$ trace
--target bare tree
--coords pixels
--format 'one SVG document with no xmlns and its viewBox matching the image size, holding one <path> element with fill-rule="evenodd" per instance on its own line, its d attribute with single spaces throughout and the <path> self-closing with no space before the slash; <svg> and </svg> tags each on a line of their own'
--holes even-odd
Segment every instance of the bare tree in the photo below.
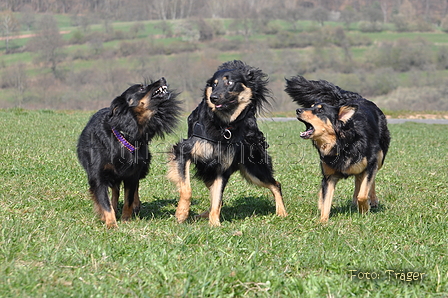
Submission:
<svg viewBox="0 0 448 298">
<path fill-rule="evenodd" d="M 383 23 L 387 23 L 388 21 L 388 13 L 390 5 L 389 0 L 381 0 L 380 3 L 380 7 L 383 14 Z"/>
<path fill-rule="evenodd" d="M 324 22 L 328 20 L 329 15 L 329 11 L 323 7 L 317 7 L 311 11 L 311 15 L 310 16 L 312 20 L 316 21 L 323 26 L 324 26 Z"/>
<path fill-rule="evenodd" d="M 9 51 L 9 43 L 12 35 L 17 31 L 19 27 L 19 23 L 18 22 L 11 11 L 8 11 L 1 13 L 0 18 L 1 23 L 0 25 L 0 29 L 4 38 L 5 42 L 6 52 L 7 54 Z"/>
<path fill-rule="evenodd" d="M 38 32 L 34 38 L 30 42 L 30 47 L 38 53 L 38 60 L 46 64 L 50 65 L 51 70 L 56 79 L 58 76 L 56 69 L 57 65 L 62 59 L 61 46 L 62 48 L 63 42 L 55 18 L 51 15 L 45 15 L 38 21 Z"/>
</svg>

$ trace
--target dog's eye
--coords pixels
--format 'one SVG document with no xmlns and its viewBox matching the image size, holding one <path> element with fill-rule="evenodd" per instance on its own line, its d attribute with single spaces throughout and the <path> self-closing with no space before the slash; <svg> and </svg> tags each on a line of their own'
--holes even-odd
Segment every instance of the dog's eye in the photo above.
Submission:
<svg viewBox="0 0 448 298">
<path fill-rule="evenodd" d="M 139 89 L 139 91 L 144 91 L 145 90 L 145 86 L 141 85 Z"/>
<path fill-rule="evenodd" d="M 217 85 L 217 83 L 214 83 L 213 82 L 212 87 L 216 87 Z"/>
</svg>

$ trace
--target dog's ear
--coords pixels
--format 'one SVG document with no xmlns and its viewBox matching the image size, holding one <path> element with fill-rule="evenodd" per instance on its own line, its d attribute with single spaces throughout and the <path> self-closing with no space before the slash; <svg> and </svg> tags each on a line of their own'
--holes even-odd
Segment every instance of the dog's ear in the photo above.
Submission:
<svg viewBox="0 0 448 298">
<path fill-rule="evenodd" d="M 352 106 L 343 106 L 339 108 L 338 119 L 344 123 L 345 123 L 353 116 L 357 109 L 356 107 Z"/>
<path fill-rule="evenodd" d="M 126 107 L 127 109 L 128 104 L 124 98 L 122 97 L 124 96 L 120 96 L 118 97 L 117 97 L 111 102 L 109 116 L 112 117 L 112 116 L 120 114 Z"/>
<path fill-rule="evenodd" d="M 249 80 L 253 79 L 255 72 L 254 74 L 255 70 L 256 69 L 250 68 L 249 68 L 246 73 L 246 78 Z"/>
</svg>

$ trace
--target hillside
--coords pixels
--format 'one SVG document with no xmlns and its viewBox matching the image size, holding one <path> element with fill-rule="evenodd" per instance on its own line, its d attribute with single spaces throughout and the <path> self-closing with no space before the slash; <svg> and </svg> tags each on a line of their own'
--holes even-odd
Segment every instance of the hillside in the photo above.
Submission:
<svg viewBox="0 0 448 298">
<path fill-rule="evenodd" d="M 140 82 L 145 78 L 157 79 L 162 76 L 166 77 L 171 86 L 181 92 L 186 105 L 186 110 L 191 110 L 200 99 L 205 82 L 221 62 L 233 59 L 242 59 L 247 63 L 260 68 L 270 76 L 270 87 L 276 100 L 272 110 L 278 112 L 295 110 L 295 106 L 284 92 L 284 78 L 299 74 L 311 79 L 323 79 L 331 81 L 345 89 L 354 91 L 377 102 L 380 107 L 389 110 L 448 110 L 448 35 L 435 26 L 426 32 L 399 32 L 393 24 L 383 25 L 381 32 L 371 32 L 365 29 L 362 22 L 352 23 L 347 27 L 343 23 L 326 21 L 323 27 L 314 21 L 296 21 L 292 23 L 277 19 L 266 22 L 250 19 L 188 19 L 164 21 L 110 22 L 83 25 L 67 15 L 37 15 L 38 23 L 35 30 L 16 32 L 17 38 L 8 37 L 8 47 L 0 43 L 0 108 L 19 107 L 33 109 L 74 109 L 93 110 L 106 106 L 131 83 Z"/>
</svg>

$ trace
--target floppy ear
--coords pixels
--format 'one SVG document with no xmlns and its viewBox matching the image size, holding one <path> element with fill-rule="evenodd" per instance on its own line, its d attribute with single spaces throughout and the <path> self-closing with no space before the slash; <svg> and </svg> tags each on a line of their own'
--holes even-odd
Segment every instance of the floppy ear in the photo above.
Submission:
<svg viewBox="0 0 448 298">
<path fill-rule="evenodd" d="M 251 68 L 250 67 L 247 71 L 246 75 L 247 79 L 251 80 L 253 78 L 254 74 L 254 70 Z"/>
<path fill-rule="evenodd" d="M 357 108 L 352 106 L 343 106 L 339 108 L 338 119 L 344 123 L 346 123 L 354 114 L 356 112 Z"/>
<path fill-rule="evenodd" d="M 110 111 L 109 116 L 111 117 L 115 115 L 120 114 L 127 106 L 128 105 L 125 99 L 121 96 L 117 97 L 111 102 L 110 108 Z"/>
</svg>

